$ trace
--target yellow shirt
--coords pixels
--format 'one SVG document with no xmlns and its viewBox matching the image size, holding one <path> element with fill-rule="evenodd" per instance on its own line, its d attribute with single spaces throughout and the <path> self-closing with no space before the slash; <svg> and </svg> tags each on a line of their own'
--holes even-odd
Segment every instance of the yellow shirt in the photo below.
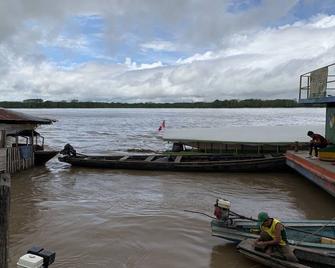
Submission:
<svg viewBox="0 0 335 268">
<path fill-rule="evenodd" d="M 274 218 L 273 217 L 272 222 L 270 227 L 266 227 L 262 225 L 261 227 L 261 231 L 263 231 L 269 234 L 272 238 L 274 240 L 276 239 L 275 230 L 277 224 L 281 222 L 280 221 Z M 279 245 L 284 246 L 286 245 L 286 243 L 283 239 L 282 234 L 281 235 L 281 239 L 279 243 Z"/>
</svg>

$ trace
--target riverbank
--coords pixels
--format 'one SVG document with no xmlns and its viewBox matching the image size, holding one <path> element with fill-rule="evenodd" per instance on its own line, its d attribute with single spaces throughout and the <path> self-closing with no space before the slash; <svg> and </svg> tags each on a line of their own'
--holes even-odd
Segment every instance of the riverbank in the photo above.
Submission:
<svg viewBox="0 0 335 268">
<path fill-rule="evenodd" d="M 7 108 L 152 108 L 150 109 L 157 108 L 212 108 L 289 108 L 304 107 L 295 100 L 287 99 L 262 100 L 260 99 L 249 99 L 241 100 L 237 99 L 225 100 L 216 100 L 212 102 L 189 102 L 167 103 L 132 103 L 110 102 L 99 102 L 89 101 L 87 102 L 75 100 L 69 101 L 45 101 L 41 99 L 33 99 L 29 100 L 25 100 L 21 102 L 15 101 L 0 101 L 0 107 Z M 315 105 L 312 107 L 324 107 L 321 105 Z"/>
</svg>

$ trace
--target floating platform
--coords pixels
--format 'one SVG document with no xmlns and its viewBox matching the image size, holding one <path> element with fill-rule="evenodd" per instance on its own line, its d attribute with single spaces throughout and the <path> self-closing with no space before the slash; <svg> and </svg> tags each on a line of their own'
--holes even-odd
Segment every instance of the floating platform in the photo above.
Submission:
<svg viewBox="0 0 335 268">
<path fill-rule="evenodd" d="M 301 151 L 297 152 L 291 151 L 286 151 L 286 162 L 288 166 L 295 170 L 308 179 L 319 186 L 330 194 L 335 197 L 335 167 L 334 162 L 328 162 L 322 161 L 317 158 L 308 158 L 309 155 L 307 151 Z"/>
</svg>

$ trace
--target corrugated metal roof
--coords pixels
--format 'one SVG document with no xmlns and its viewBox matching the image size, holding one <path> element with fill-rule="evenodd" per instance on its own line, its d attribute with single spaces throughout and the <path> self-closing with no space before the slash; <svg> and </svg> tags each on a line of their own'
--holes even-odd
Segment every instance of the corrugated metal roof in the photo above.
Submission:
<svg viewBox="0 0 335 268">
<path fill-rule="evenodd" d="M 19 112 L 10 110 L 3 108 L 0 107 L 0 123 L 13 124 L 51 124 L 56 120 L 47 119 L 29 115 L 24 113 Z"/>
</svg>

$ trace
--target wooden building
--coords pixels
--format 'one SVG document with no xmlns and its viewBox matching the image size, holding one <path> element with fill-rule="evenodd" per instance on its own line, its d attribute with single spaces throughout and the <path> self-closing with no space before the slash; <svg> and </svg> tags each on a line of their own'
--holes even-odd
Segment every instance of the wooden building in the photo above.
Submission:
<svg viewBox="0 0 335 268">
<path fill-rule="evenodd" d="M 34 151 L 43 149 L 44 140 L 39 146 L 39 135 L 35 130 L 39 125 L 46 124 L 52 124 L 53 120 L 37 117 L 22 113 L 2 108 L 0 108 L 0 173 L 4 172 L 9 173 L 14 173 L 18 171 L 26 169 L 34 165 Z"/>
</svg>

